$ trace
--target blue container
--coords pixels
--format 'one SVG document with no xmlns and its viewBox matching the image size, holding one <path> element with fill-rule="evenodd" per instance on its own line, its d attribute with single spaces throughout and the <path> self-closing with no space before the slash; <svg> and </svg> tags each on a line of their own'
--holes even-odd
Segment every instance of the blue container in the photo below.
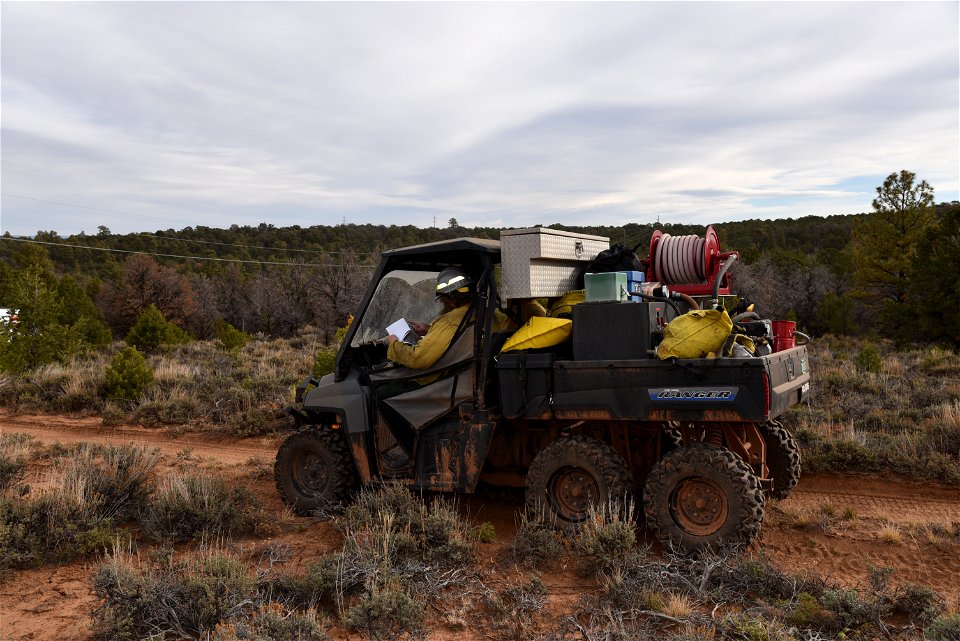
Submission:
<svg viewBox="0 0 960 641">
<path fill-rule="evenodd" d="M 625 272 L 627 279 L 627 292 L 632 297 L 642 291 L 642 286 L 645 281 L 645 276 L 644 272 L 636 271 L 629 271 Z"/>
</svg>

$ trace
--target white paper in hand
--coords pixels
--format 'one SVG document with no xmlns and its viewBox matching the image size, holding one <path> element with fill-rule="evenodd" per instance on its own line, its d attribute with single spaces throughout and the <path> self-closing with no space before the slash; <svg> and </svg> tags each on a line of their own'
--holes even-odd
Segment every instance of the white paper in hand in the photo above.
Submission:
<svg viewBox="0 0 960 641">
<path fill-rule="evenodd" d="M 413 330 L 405 319 L 401 318 L 390 325 L 386 328 L 388 335 L 393 335 L 403 342 L 410 344 L 416 344 L 420 338 Z"/>
</svg>

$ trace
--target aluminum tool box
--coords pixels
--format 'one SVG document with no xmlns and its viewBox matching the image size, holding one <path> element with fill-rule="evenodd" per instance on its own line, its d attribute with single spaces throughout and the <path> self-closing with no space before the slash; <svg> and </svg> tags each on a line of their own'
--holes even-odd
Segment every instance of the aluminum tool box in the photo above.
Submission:
<svg viewBox="0 0 960 641">
<path fill-rule="evenodd" d="M 578 269 L 585 266 L 599 253 L 609 248 L 609 239 L 605 237 L 574 233 L 546 228 L 532 228 L 501 231 L 502 280 L 504 299 L 554 297 L 582 287 L 577 285 L 576 278 Z"/>
</svg>

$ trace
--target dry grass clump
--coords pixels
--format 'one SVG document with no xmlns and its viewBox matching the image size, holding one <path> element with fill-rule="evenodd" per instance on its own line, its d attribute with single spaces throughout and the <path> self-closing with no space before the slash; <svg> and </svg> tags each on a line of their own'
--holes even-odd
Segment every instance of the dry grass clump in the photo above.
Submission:
<svg viewBox="0 0 960 641">
<path fill-rule="evenodd" d="M 883 525 L 877 533 L 877 539 L 885 544 L 894 545 L 899 545 L 903 543 L 903 535 L 900 529 L 892 525 Z"/>
<path fill-rule="evenodd" d="M 12 433 L 0 434 L 0 493 L 4 492 L 15 484 L 22 478 L 26 468 L 28 456 L 31 449 L 32 436 L 28 434 Z"/>
<path fill-rule="evenodd" d="M 960 522 L 946 523 L 929 522 L 927 523 L 913 523 L 909 524 L 908 528 L 910 536 L 915 540 L 921 540 L 926 543 L 937 547 L 944 548 L 954 545 L 960 545 Z"/>
<path fill-rule="evenodd" d="M 98 569 L 93 580 L 95 592 L 101 603 L 93 612 L 93 633 L 100 641 L 125 641 L 129 639 L 214 639 L 220 641 L 244 639 L 260 641 L 324 641 L 328 638 L 315 611 L 299 612 L 273 600 L 266 587 L 238 556 L 217 548 L 182 560 L 146 564 L 121 546 L 115 546 Z"/>
<path fill-rule="evenodd" d="M 425 608 L 453 590 L 461 600 L 472 575 L 476 544 L 474 531 L 453 505 L 437 499 L 427 503 L 401 486 L 388 486 L 383 489 L 362 491 L 355 502 L 334 523 L 344 536 L 342 549 L 326 555 L 310 567 L 306 576 L 298 579 L 286 579 L 275 588 L 292 602 L 303 605 L 321 603 L 335 610 L 348 627 L 365 633 L 372 639 L 422 636 L 426 630 Z"/>
<path fill-rule="evenodd" d="M 153 471 L 159 459 L 158 451 L 139 446 L 109 447 L 80 446 L 55 460 L 46 478 L 22 496 L 14 497 L 4 494 L 0 498 L 0 568 L 27 567 L 88 554 L 102 548 L 117 536 L 130 537 L 119 527 L 144 510 L 155 484 Z"/>
<path fill-rule="evenodd" d="M 520 514 L 518 527 L 511 546 L 512 555 L 514 560 L 530 568 L 540 568 L 552 566 L 558 560 L 565 550 L 560 533 L 546 522 L 542 515 L 532 514 L 525 510 Z"/>
<path fill-rule="evenodd" d="M 535 627 L 536 617 L 544 610 L 549 594 L 548 589 L 539 576 L 535 575 L 529 578 L 522 577 L 497 591 L 491 591 L 486 595 L 485 606 L 491 621 L 491 630 L 497 639 L 532 639 Z"/>
<path fill-rule="evenodd" d="M 660 612 L 668 616 L 678 619 L 686 619 L 692 616 L 695 611 L 696 602 L 688 595 L 680 593 L 669 593 L 664 600 Z"/>
<path fill-rule="evenodd" d="M 139 399 L 119 402 L 107 397 L 105 370 L 124 343 L 118 342 L 96 353 L 76 357 L 66 365 L 56 364 L 46 365 L 18 376 L 0 375 L 0 405 L 19 411 L 100 413 L 107 424 L 132 420 L 148 426 L 202 423 L 219 427 L 243 436 L 269 432 L 286 426 L 287 418 L 282 409 L 291 401 L 292 388 L 310 374 L 314 358 L 321 346 L 315 329 L 305 328 L 300 335 L 290 339 L 268 339 L 260 337 L 232 351 L 224 351 L 218 341 L 197 341 L 170 346 L 146 359 L 155 377 Z"/>
<path fill-rule="evenodd" d="M 143 533 L 149 538 L 158 541 L 175 542 L 216 537 L 227 537 L 255 533 L 266 525 L 258 500 L 246 487 L 232 487 L 219 478 L 202 475 L 178 475 L 169 477 L 162 482 L 141 521 Z"/>
<path fill-rule="evenodd" d="M 831 586 L 819 578 L 787 574 L 773 565 L 766 557 L 740 557 L 715 554 L 693 559 L 671 555 L 662 560 L 640 552 L 629 561 L 601 579 L 601 593 L 593 600 L 588 600 L 572 628 L 583 636 L 570 635 L 557 638 L 783 639 L 884 638 L 919 637 L 921 628 L 943 620 L 945 600 L 932 589 L 907 583 L 894 588 L 891 583 L 892 569 L 871 569 L 868 583 L 861 590 Z M 716 615 L 720 605 L 724 614 Z"/>
<path fill-rule="evenodd" d="M 806 404 L 792 409 L 785 417 L 786 423 L 797 435 L 804 450 L 805 470 L 833 472 L 855 471 L 882 474 L 892 472 L 948 483 L 960 483 L 960 354 L 936 348 L 896 352 L 887 342 L 869 346 L 864 340 L 824 337 L 809 344 L 812 379 L 811 394 Z M 879 361 L 876 371 L 857 365 L 857 356 L 871 350 Z"/>
</svg>

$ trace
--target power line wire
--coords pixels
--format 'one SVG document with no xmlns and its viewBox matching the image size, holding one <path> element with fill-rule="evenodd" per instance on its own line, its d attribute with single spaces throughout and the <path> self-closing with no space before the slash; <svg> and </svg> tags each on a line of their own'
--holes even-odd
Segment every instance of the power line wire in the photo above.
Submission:
<svg viewBox="0 0 960 641">
<path fill-rule="evenodd" d="M 138 254 L 169 258 L 175 258 L 208 261 L 241 263 L 252 264 L 286 266 L 310 266 L 319 267 L 323 266 L 336 267 L 346 267 L 342 264 L 302 263 L 263 261 L 193 256 L 117 249 L 59 243 L 12 237 L 0 236 L 0 240 L 19 242 L 70 248 L 130 254 Z"/>
</svg>

